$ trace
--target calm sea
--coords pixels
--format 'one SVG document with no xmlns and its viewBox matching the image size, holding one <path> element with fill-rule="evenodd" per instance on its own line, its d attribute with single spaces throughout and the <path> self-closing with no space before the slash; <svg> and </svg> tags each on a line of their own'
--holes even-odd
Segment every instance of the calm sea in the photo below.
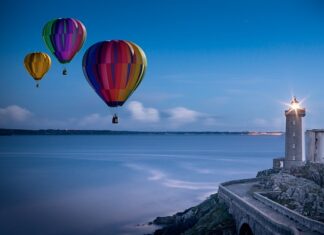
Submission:
<svg viewBox="0 0 324 235">
<path fill-rule="evenodd" d="M 151 231 L 152 227 L 143 225 L 157 216 L 168 215 L 195 205 L 216 191 L 220 182 L 236 179 L 254 177 L 259 169 L 271 168 L 273 157 L 283 156 L 284 146 L 284 136 L 201 135 L 143 135 L 69 136 L 16 136 L 0 137 L 0 234 L 9 235 L 89 234 L 104 235 L 131 234 L 141 234 Z"/>
</svg>

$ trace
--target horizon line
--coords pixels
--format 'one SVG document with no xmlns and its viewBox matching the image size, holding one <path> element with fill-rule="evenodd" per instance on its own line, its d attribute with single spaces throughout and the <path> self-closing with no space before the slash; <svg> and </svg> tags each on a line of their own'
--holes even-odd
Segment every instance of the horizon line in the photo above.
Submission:
<svg viewBox="0 0 324 235">
<path fill-rule="evenodd" d="M 280 131 L 246 131 L 248 130 L 242 131 L 147 131 L 125 130 L 112 130 L 106 129 L 108 130 L 88 129 L 26 129 L 4 128 L 0 128 L 0 135 L 22 135 L 26 134 L 43 135 L 52 135 L 56 134 L 59 135 L 72 134 L 70 135 L 77 134 L 115 134 L 119 133 L 140 134 L 232 134 L 253 135 L 282 135 L 286 132 Z"/>
</svg>

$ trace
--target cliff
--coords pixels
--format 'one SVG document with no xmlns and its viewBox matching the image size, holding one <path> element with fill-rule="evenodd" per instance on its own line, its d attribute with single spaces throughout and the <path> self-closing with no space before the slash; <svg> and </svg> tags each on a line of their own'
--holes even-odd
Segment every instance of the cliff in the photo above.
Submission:
<svg viewBox="0 0 324 235">
<path fill-rule="evenodd" d="M 293 169 L 287 172 L 270 169 L 258 172 L 257 176 L 260 180 L 260 190 L 267 192 L 276 192 L 268 195 L 269 198 L 301 214 L 313 219 L 324 222 L 324 164 L 309 163 L 304 166 Z M 225 205 L 219 202 L 217 194 L 214 194 L 197 206 L 188 209 L 171 216 L 161 217 L 157 217 L 152 223 L 163 227 L 155 231 L 154 235 L 222 235 L 232 235 L 236 234 L 235 223 L 233 217 L 229 214 L 228 209 Z"/>
</svg>

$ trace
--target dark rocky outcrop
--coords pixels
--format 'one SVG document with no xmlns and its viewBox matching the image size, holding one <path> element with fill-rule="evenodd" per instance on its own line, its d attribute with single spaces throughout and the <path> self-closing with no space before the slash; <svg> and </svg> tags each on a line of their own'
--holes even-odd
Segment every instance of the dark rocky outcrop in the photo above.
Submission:
<svg viewBox="0 0 324 235">
<path fill-rule="evenodd" d="M 276 169 L 271 169 L 273 168 L 264 170 L 258 172 L 256 177 L 259 178 L 263 177 L 267 177 L 273 174 L 276 174 L 280 172 L 280 170 Z"/>
<path fill-rule="evenodd" d="M 183 212 L 176 213 L 175 215 L 163 217 L 157 217 L 153 222 L 154 224 L 163 226 L 164 227 L 156 231 L 155 231 L 154 235 L 193 235 L 197 234 L 206 235 L 235 235 L 235 222 L 232 217 L 228 212 L 226 205 L 219 202 L 217 194 L 214 194 L 197 206 L 188 209 Z"/>
</svg>

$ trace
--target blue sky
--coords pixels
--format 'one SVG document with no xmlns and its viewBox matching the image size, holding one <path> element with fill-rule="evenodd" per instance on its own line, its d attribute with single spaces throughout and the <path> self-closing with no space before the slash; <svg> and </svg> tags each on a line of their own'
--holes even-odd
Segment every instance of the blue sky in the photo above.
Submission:
<svg viewBox="0 0 324 235">
<path fill-rule="evenodd" d="M 0 62 L 1 66 L 0 93 L 0 127 L 9 128 L 54 128 L 135 130 L 208 130 L 212 131 L 265 130 L 284 130 L 284 106 L 281 102 L 288 102 L 294 94 L 300 99 L 306 98 L 303 104 L 307 110 L 305 121 L 306 128 L 323 128 L 324 104 L 324 5 L 320 0 L 268 1 L 148 1 L 49 1 L 4 1 L 0 10 L 1 24 Z M 110 39 L 126 39 L 136 43 L 142 47 L 148 57 L 148 69 L 142 84 L 124 106 L 119 110 L 120 124 L 112 126 L 111 121 L 111 111 L 89 86 L 83 75 L 81 64 L 82 57 L 86 49 L 96 42 Z M 59 17 L 72 17 L 81 20 L 87 28 L 88 36 L 83 48 L 68 66 L 69 75 L 65 78 L 61 76 L 62 65 L 52 56 L 52 67 L 41 83 L 41 87 L 37 90 L 33 81 L 23 67 L 23 59 L 26 54 L 33 51 L 43 51 L 49 53 L 41 37 L 42 27 L 48 20 Z"/>
</svg>

